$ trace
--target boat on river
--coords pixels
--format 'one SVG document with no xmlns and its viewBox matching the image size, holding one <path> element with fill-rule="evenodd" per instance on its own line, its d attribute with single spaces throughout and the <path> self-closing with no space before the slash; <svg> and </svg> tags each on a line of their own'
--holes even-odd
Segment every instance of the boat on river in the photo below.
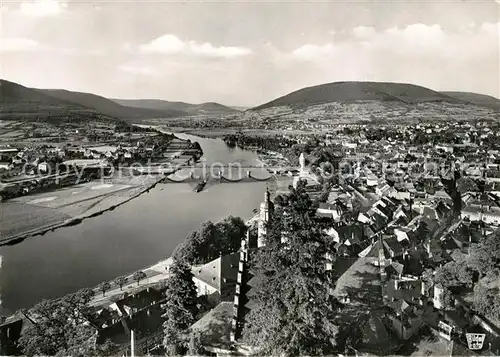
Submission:
<svg viewBox="0 0 500 357">
<path fill-rule="evenodd" d="M 198 193 L 202 191 L 205 186 L 207 182 L 206 180 L 203 180 L 196 186 L 195 191 L 196 192 Z"/>
</svg>

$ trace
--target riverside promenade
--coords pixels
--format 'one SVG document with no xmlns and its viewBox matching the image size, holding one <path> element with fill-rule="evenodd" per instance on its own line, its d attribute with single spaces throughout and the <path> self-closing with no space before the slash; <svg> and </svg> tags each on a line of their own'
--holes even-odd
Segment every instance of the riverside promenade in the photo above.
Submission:
<svg viewBox="0 0 500 357">
<path fill-rule="evenodd" d="M 98 286 L 92 289 L 95 293 L 94 297 L 90 303 L 90 305 L 95 307 L 111 303 L 112 301 L 125 293 L 133 293 L 155 285 L 164 281 L 169 277 L 169 268 L 173 262 L 173 258 L 170 257 L 153 265 L 139 270 L 146 274 L 146 278 L 142 279 L 137 283 L 133 278 L 135 272 L 125 276 L 127 279 L 127 283 L 123 285 L 122 289 L 113 281 L 109 281 L 111 289 L 106 291 L 104 295 Z"/>
<path fill-rule="evenodd" d="M 167 280 L 170 274 L 169 272 L 169 268 L 173 263 L 173 258 L 170 257 L 151 266 L 138 270 L 145 273 L 147 276 L 138 283 L 132 278 L 136 272 L 123 276 L 127 278 L 127 283 L 121 288 L 113 281 L 109 281 L 111 288 L 105 292 L 104 297 L 98 285 L 92 289 L 95 293 L 93 298 L 90 303 L 91 306 L 95 307 L 108 305 L 125 293 L 131 294 L 159 284 Z M 250 226 L 258 220 L 259 215 L 257 214 L 245 221 L 247 226 Z"/>
</svg>

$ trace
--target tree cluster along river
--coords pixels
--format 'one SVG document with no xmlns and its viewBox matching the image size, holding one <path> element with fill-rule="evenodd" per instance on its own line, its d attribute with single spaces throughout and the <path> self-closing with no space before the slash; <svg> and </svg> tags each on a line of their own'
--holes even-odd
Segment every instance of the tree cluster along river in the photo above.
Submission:
<svg viewBox="0 0 500 357">
<path fill-rule="evenodd" d="M 30 238 L 16 245 L 0 247 L 0 293 L 1 297 L 0 314 L 12 313 L 20 308 L 27 308 L 46 298 L 55 298 L 85 287 L 92 287 L 103 281 L 138 270 L 170 256 L 174 249 L 190 231 L 198 229 L 201 223 L 208 220 L 216 221 L 230 215 L 249 218 L 262 200 L 266 182 L 261 182 L 209 185 L 200 193 L 195 193 L 189 184 L 160 184 L 150 191 L 115 209 L 93 218 L 85 220 L 79 225 L 61 228 L 41 236 Z M 227 147 L 222 140 L 201 138 L 184 134 L 175 134 L 181 138 L 199 142 L 204 152 L 203 160 L 209 165 L 215 163 L 226 164 L 238 162 L 243 166 L 258 165 L 257 153 L 250 151 Z"/>
</svg>

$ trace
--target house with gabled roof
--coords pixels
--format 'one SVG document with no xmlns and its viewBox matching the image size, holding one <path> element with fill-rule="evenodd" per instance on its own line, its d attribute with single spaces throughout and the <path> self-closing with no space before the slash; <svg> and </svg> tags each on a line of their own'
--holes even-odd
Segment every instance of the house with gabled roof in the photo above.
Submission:
<svg viewBox="0 0 500 357">
<path fill-rule="evenodd" d="M 366 353 L 373 355 L 387 355 L 392 353 L 400 346 L 400 341 L 394 335 L 389 327 L 389 323 L 386 317 L 379 314 L 374 314 L 372 313 L 362 317 L 358 323 L 361 331 L 361 339 L 355 346 L 357 352 L 356 355 L 363 355 Z"/>
<path fill-rule="evenodd" d="M 237 278 L 240 254 L 239 252 L 222 256 L 210 262 L 200 266 L 195 266 L 192 268 L 193 280 L 197 288 L 198 294 L 199 296 L 203 295 L 212 296 L 216 299 L 232 299 Z"/>
<path fill-rule="evenodd" d="M 224 301 L 204 315 L 191 326 L 191 330 L 197 332 L 200 336 L 200 341 L 203 347 L 206 351 L 220 355 L 230 355 L 235 353 L 234 343 L 231 339 L 232 326 L 233 320 L 233 303 Z"/>
<path fill-rule="evenodd" d="M 403 256 L 409 246 L 409 242 L 407 240 L 403 240 L 399 241 L 397 237 L 398 236 L 392 235 L 388 236 L 383 236 L 382 242 L 384 249 L 390 257 L 394 259 L 394 258 Z"/>
<path fill-rule="evenodd" d="M 35 323 L 29 316 L 20 311 L 13 315 L 6 318 L 2 317 L 0 321 L 0 355 L 5 356 L 13 355 L 17 355 L 21 354 L 21 352 L 17 344 L 17 343 L 23 332 L 31 325 Z"/>
</svg>

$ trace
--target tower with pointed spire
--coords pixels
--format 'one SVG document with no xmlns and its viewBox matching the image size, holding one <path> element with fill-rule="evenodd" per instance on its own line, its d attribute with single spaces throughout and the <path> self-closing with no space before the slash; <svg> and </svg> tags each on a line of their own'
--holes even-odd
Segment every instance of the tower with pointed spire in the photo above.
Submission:
<svg viewBox="0 0 500 357">
<path fill-rule="evenodd" d="M 267 232 L 267 228 L 270 220 L 270 217 L 274 209 L 274 205 L 271 199 L 269 190 L 266 188 L 265 196 L 263 201 L 260 206 L 260 210 L 258 228 L 258 247 L 265 245 L 264 239 Z"/>
</svg>

